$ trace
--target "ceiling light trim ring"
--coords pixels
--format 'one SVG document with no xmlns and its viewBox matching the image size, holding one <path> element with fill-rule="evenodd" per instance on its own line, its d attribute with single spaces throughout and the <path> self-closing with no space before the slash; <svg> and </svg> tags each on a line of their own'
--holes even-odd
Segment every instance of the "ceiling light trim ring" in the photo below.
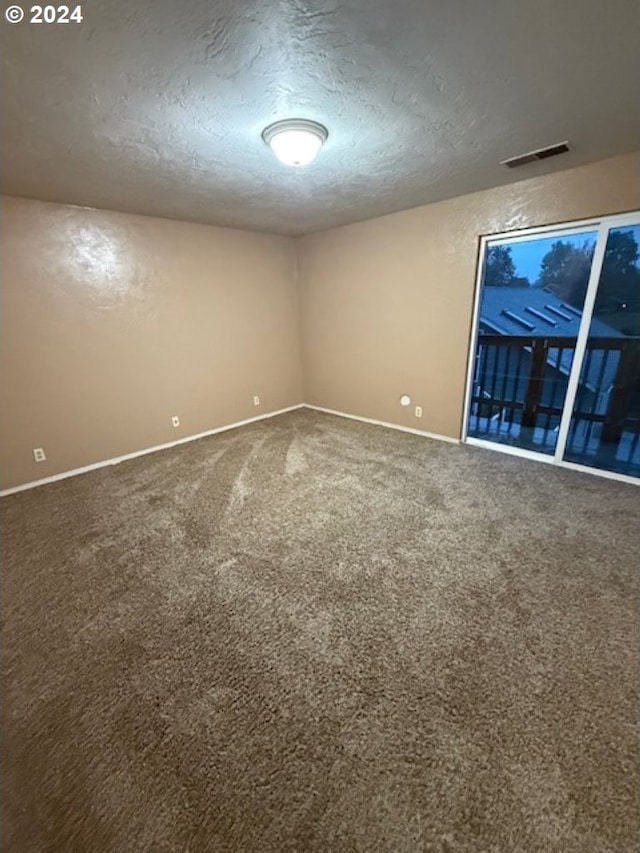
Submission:
<svg viewBox="0 0 640 853">
<path fill-rule="evenodd" d="M 311 120 L 301 119 L 285 119 L 271 124 L 264 129 L 262 136 L 266 143 L 270 144 L 271 140 L 280 133 L 290 130 L 306 131 L 312 133 L 321 139 L 322 145 L 328 139 L 328 129 L 319 123 Z"/>
<path fill-rule="evenodd" d="M 304 119 L 285 119 L 274 123 L 265 128 L 262 134 L 263 140 L 272 150 L 278 159 L 286 165 L 293 166 L 303 166 L 308 165 L 313 161 L 328 138 L 328 129 L 316 121 Z"/>
</svg>

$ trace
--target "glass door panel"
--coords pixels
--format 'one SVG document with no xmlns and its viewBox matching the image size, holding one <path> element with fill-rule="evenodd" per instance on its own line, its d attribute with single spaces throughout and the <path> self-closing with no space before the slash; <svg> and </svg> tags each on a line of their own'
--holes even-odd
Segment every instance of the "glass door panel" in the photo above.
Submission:
<svg viewBox="0 0 640 853">
<path fill-rule="evenodd" d="M 554 456 L 592 264 L 598 230 L 573 230 L 523 238 L 490 241 L 486 244 L 478 314 L 478 327 L 471 381 L 466 436 Z"/>
<path fill-rule="evenodd" d="M 640 219 L 638 223 L 609 229 L 586 345 L 567 436 L 564 459 L 568 461 L 633 476 L 640 476 Z"/>
</svg>

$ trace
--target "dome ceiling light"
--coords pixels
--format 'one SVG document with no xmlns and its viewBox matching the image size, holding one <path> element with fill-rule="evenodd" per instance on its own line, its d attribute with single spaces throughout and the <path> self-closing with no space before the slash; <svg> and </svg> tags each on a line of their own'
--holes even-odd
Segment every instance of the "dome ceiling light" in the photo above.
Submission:
<svg viewBox="0 0 640 853">
<path fill-rule="evenodd" d="M 324 126 L 313 121 L 302 119 L 287 119 L 270 125 L 263 131 L 262 137 L 283 164 L 293 166 L 304 166 L 309 164 L 314 160 L 328 136 L 328 131 Z"/>
</svg>

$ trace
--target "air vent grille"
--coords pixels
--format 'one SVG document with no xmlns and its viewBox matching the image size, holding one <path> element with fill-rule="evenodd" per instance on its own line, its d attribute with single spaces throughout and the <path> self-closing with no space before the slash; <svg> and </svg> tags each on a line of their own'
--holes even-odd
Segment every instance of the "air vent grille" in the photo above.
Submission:
<svg viewBox="0 0 640 853">
<path fill-rule="evenodd" d="M 501 161 L 499 165 L 504 165 L 510 168 L 521 166 L 526 164 L 558 155 L 570 151 L 567 140 L 566 141 L 556 144 Z"/>
</svg>

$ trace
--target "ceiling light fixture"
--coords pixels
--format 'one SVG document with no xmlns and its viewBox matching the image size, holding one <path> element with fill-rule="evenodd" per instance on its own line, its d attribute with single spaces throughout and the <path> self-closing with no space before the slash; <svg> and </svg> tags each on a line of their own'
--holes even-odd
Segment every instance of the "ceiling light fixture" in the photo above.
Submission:
<svg viewBox="0 0 640 853">
<path fill-rule="evenodd" d="M 314 160 L 328 136 L 328 131 L 324 126 L 316 122 L 303 119 L 287 119 L 270 125 L 262 132 L 262 137 L 282 163 L 292 166 L 304 166 L 309 164 Z"/>
</svg>

